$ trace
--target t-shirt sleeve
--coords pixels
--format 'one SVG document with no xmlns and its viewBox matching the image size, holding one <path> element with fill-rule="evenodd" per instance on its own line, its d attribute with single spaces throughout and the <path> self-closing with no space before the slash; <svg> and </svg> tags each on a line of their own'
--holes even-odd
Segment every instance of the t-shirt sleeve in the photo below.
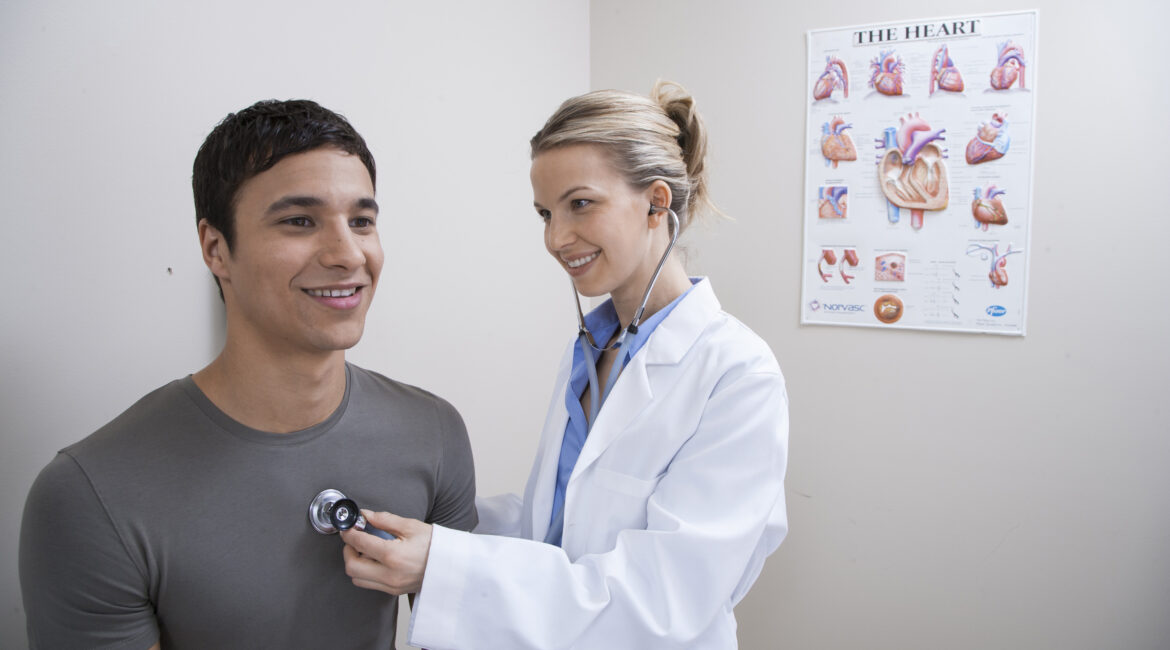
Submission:
<svg viewBox="0 0 1170 650">
<path fill-rule="evenodd" d="M 435 500 L 426 522 L 468 532 L 476 526 L 478 519 L 475 503 L 475 479 L 473 459 L 469 439 L 464 422 L 454 407 L 443 401 L 438 407 L 439 427 L 442 437 L 442 455 L 439 462 Z"/>
<path fill-rule="evenodd" d="M 41 472 L 30 490 L 23 515 L 19 552 L 20 580 L 31 648 L 148 648 L 158 640 L 159 634 L 144 569 L 133 561 L 122 538 L 118 535 L 95 489 L 75 459 L 63 451 Z"/>
</svg>

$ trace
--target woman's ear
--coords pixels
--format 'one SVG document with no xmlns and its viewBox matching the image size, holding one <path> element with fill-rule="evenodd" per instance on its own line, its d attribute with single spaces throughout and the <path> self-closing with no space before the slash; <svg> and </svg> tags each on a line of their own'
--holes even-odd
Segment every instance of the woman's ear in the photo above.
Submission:
<svg viewBox="0 0 1170 650">
<path fill-rule="evenodd" d="M 647 193 L 650 205 L 648 220 L 650 228 L 656 228 L 663 223 L 667 222 L 666 215 L 672 200 L 672 193 L 668 184 L 661 180 L 655 180 L 647 189 Z"/>
</svg>

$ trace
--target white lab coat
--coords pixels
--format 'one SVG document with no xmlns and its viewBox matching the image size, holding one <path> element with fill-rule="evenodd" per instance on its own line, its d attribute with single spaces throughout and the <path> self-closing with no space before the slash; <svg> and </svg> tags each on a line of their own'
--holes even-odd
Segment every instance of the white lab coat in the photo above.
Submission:
<svg viewBox="0 0 1170 650">
<path fill-rule="evenodd" d="M 734 609 L 756 579 L 766 559 L 787 533 L 783 480 L 786 466 L 788 425 L 787 398 L 781 372 L 768 346 L 745 326 L 721 310 L 708 280 L 702 280 L 667 316 L 621 373 L 586 440 L 567 487 L 563 549 L 541 542 L 549 527 L 558 459 L 567 420 L 565 397 L 573 350 L 566 350 L 523 501 L 516 494 L 477 501 L 481 523 L 474 534 L 434 526 L 426 574 L 412 613 L 410 643 L 433 650 L 517 649 L 736 648 Z"/>
</svg>

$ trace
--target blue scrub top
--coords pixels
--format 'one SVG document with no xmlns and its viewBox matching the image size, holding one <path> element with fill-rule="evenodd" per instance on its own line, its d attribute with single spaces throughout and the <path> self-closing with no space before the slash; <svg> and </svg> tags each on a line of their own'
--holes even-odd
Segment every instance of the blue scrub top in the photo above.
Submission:
<svg viewBox="0 0 1170 650">
<path fill-rule="evenodd" d="M 549 534 L 545 541 L 560 547 L 563 534 L 563 508 L 567 484 L 588 434 L 587 417 L 579 401 L 588 387 L 588 376 L 585 364 L 586 360 L 580 345 L 575 343 L 570 377 L 565 395 L 565 404 L 569 415 L 559 458 Z M 688 289 L 669 304 L 640 324 L 637 333 L 628 337 L 619 360 L 624 368 L 632 357 L 641 349 L 657 327 L 692 289 Z M 611 298 L 584 317 L 586 327 L 592 334 L 595 341 L 609 341 L 617 331 L 620 322 Z M 702 278 L 689 278 L 693 288 Z"/>
</svg>

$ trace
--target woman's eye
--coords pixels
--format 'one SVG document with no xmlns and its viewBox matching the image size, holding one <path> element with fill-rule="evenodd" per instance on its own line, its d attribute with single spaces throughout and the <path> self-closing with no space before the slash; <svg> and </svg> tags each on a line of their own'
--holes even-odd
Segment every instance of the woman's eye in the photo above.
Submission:
<svg viewBox="0 0 1170 650">
<path fill-rule="evenodd" d="M 551 218 L 551 212 L 546 209 L 538 209 L 537 211 L 538 215 L 542 220 L 547 221 Z"/>
<path fill-rule="evenodd" d="M 586 207 L 592 202 L 588 199 L 575 199 L 570 202 L 571 207 L 574 209 L 581 209 Z"/>
</svg>

